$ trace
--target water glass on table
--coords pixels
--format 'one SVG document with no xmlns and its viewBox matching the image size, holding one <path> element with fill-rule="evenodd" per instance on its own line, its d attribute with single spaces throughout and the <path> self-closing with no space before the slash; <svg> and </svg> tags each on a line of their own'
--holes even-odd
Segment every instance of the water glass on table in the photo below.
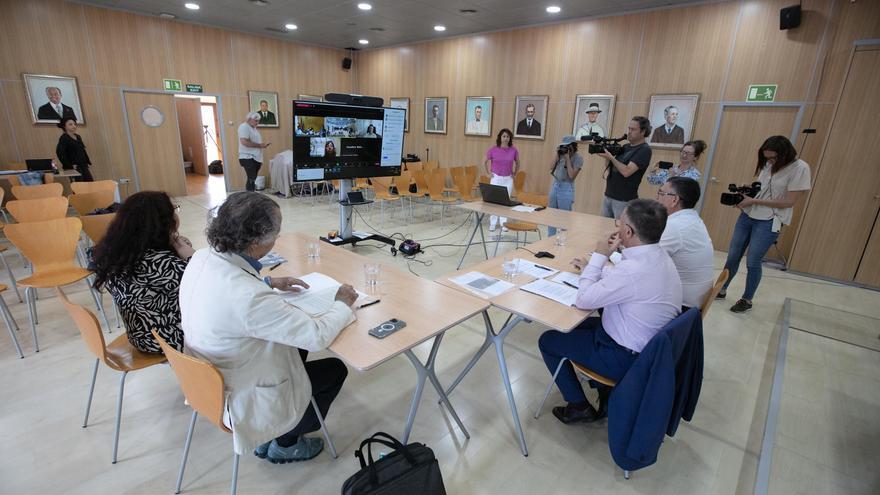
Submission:
<svg viewBox="0 0 880 495">
<path fill-rule="evenodd" d="M 502 266 L 504 274 L 508 281 L 513 281 L 519 270 L 518 263 L 516 256 L 512 255 L 505 255 Z"/>
<path fill-rule="evenodd" d="M 366 263 L 364 265 L 365 285 L 368 287 L 375 287 L 379 282 L 379 278 L 381 267 L 380 263 Z"/>
<path fill-rule="evenodd" d="M 556 246 L 560 246 L 561 247 L 565 245 L 567 238 L 567 229 L 563 228 L 558 228 L 555 237 L 555 242 Z"/>
<path fill-rule="evenodd" d="M 316 259 L 320 257 L 320 243 L 317 241 L 310 241 L 307 246 L 308 252 L 308 259 Z"/>
</svg>

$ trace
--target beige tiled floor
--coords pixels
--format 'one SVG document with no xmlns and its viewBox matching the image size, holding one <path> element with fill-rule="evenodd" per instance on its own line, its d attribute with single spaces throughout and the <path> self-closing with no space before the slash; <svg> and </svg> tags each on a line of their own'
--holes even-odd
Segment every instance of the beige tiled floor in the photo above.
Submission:
<svg viewBox="0 0 880 495">
<path fill-rule="evenodd" d="M 876 317 L 880 315 L 880 293 L 832 284 L 767 269 L 753 312 L 739 316 L 726 311 L 732 301 L 715 304 L 705 323 L 706 368 L 701 400 L 693 422 L 682 426 L 675 438 L 666 438 L 658 462 L 625 482 L 610 458 L 604 425 L 564 426 L 551 417 L 549 406 L 562 400 L 555 389 L 540 419 L 530 417 L 549 379 L 535 343 L 543 328 L 525 324 L 510 335 L 506 349 L 513 387 L 530 450 L 528 459 L 520 455 L 494 356 L 488 353 L 450 398 L 473 436 L 465 441 L 428 388 L 423 396 L 412 439 L 430 444 L 439 459 L 449 494 L 524 493 L 752 493 L 764 424 L 783 300 L 790 297 Z M 0 493 L 166 493 L 173 485 L 190 413 L 169 368 L 163 366 L 131 374 L 127 380 L 118 465 L 109 464 L 118 374 L 100 368 L 89 428 L 80 428 L 92 363 L 70 319 L 52 292 L 43 290 L 39 299 L 41 353 L 34 354 L 24 306 L 8 291 L 3 294 L 20 326 L 25 359 L 17 359 L 5 330 L 0 331 L 0 433 Z M 797 381 L 785 404 L 807 403 L 807 407 L 785 407 L 779 434 L 797 441 L 778 446 L 773 493 L 876 493 L 876 464 L 834 452 L 854 446 L 858 452 L 878 458 L 876 381 L 860 385 L 840 379 L 846 374 L 877 377 L 877 353 L 845 351 L 836 354 L 818 350 L 822 345 L 797 337 L 789 355 L 823 379 Z M 399 436 L 407 413 L 414 376 L 410 363 L 399 357 L 366 374 L 352 373 L 327 419 L 341 457 L 335 461 L 325 453 L 306 463 L 276 466 L 247 455 L 241 460 L 239 493 L 335 493 L 358 465 L 351 453 L 363 438 L 380 429 Z M 231 439 L 203 420 L 197 424 L 183 492 L 201 494 L 226 492 L 230 478 Z M 482 323 L 476 318 L 447 332 L 436 364 L 440 380 L 448 385 L 483 340 Z M 387 233 L 398 231 L 420 240 L 449 234 L 423 244 L 460 244 L 465 240 L 464 216 L 449 209 L 445 228 L 423 216 L 410 225 L 374 214 L 370 223 Z M 321 198 L 279 200 L 285 217 L 283 230 L 318 234 L 337 228 L 337 213 Z M 431 265 L 394 258 L 399 268 L 430 278 L 455 269 L 461 249 L 438 245 L 417 258 Z M 181 231 L 202 248 L 207 209 L 220 200 L 205 194 L 181 198 Z M 863 398 L 847 401 L 846 424 L 834 427 L 810 396 L 822 383 L 833 383 L 844 396 Z M 75 301 L 93 308 L 83 283 L 68 290 Z M 857 441 L 837 445 L 827 439 L 842 428 Z M 370 257 L 390 257 L 389 251 L 361 245 L 356 251 Z M 6 254 L 19 277 L 25 273 L 17 256 Z M 731 298 L 742 289 L 742 275 L 731 285 Z M 472 249 L 467 260 L 476 261 L 482 255 Z M 807 414 L 814 421 L 809 428 L 800 423 Z M 718 252 L 715 265 L 720 269 L 725 257 Z M 501 322 L 505 315 L 495 312 L 492 318 Z M 825 457 L 808 457 L 823 449 Z M 356 228 L 368 229 L 359 218 Z"/>
</svg>

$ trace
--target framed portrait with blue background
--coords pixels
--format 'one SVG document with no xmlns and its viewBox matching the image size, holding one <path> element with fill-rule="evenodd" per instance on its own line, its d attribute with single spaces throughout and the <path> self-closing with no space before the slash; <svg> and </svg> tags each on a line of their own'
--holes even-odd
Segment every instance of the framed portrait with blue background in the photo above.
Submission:
<svg viewBox="0 0 880 495">
<path fill-rule="evenodd" d="M 464 134 L 472 136 L 483 136 L 488 137 L 492 136 L 493 97 L 489 96 L 469 96 L 466 100 L 465 127 Z"/>
</svg>

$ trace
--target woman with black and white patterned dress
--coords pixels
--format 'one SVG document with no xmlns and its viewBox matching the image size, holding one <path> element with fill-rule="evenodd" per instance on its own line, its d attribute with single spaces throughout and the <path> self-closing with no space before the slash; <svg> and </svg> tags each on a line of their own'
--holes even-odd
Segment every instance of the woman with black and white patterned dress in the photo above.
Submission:
<svg viewBox="0 0 880 495">
<path fill-rule="evenodd" d="M 183 337 L 178 293 L 181 278 L 188 262 L 194 251 L 189 240 L 178 234 L 179 220 L 175 211 L 179 209 L 165 192 L 145 191 L 130 196 L 120 207 L 104 238 L 94 249 L 95 288 L 106 287 L 117 305 L 125 323 L 128 339 L 135 348 L 145 353 L 161 353 L 161 348 L 149 332 L 153 329 L 176 349 L 183 350 Z"/>
</svg>

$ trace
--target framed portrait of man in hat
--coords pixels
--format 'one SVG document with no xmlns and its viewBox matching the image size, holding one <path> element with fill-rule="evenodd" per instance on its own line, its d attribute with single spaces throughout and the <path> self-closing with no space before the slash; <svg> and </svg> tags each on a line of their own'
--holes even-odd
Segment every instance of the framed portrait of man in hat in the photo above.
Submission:
<svg viewBox="0 0 880 495">
<path fill-rule="evenodd" d="M 615 95 L 577 95 L 572 134 L 574 135 L 577 140 L 581 140 L 582 136 L 588 136 L 595 133 L 602 137 L 609 137 L 612 131 L 613 117 L 613 113 L 616 99 Z"/>
</svg>

